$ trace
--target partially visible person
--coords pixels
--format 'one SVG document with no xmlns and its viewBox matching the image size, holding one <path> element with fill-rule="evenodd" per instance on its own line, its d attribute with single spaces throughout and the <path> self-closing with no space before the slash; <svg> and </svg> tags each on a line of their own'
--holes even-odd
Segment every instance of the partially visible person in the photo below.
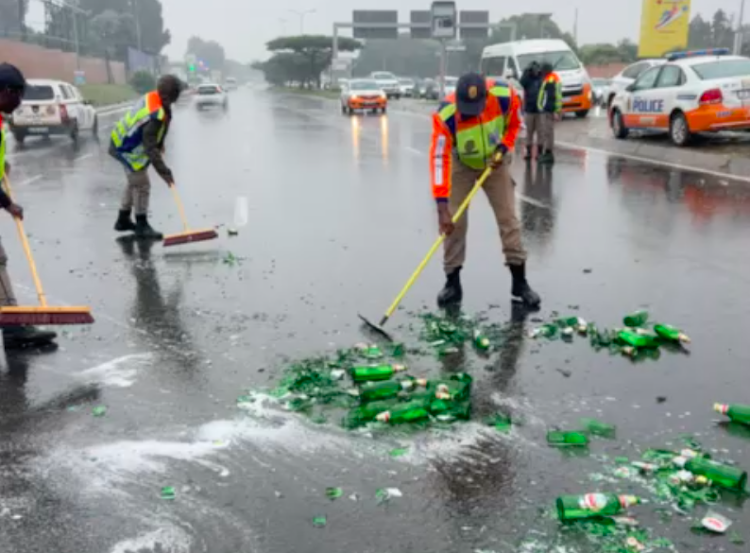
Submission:
<svg viewBox="0 0 750 553">
<path fill-rule="evenodd" d="M 17 67 L 3 62 L 0 66 L 0 184 L 4 185 L 5 176 L 10 174 L 10 166 L 6 159 L 6 140 L 4 128 L 3 114 L 10 114 L 18 108 L 21 103 L 26 87 L 26 81 L 21 71 Z M 43 346 L 52 343 L 57 336 L 55 332 L 41 330 L 31 326 L 18 326 L 3 327 L 3 340 L 6 349 L 21 349 L 34 346 Z M 7 269 L 8 257 L 0 242 L 0 306 L 16 306 L 17 302 L 14 290 Z M 22 207 L 14 202 L 5 191 L 4 186 L 0 186 L 0 207 L 8 212 L 11 216 L 23 219 L 24 213 Z"/>
<path fill-rule="evenodd" d="M 498 225 L 506 263 L 512 276 L 511 298 L 535 309 L 542 301 L 526 280 L 526 252 L 523 246 L 520 225 L 516 212 L 516 202 L 513 183 L 510 173 L 511 158 L 521 123 L 519 114 L 521 102 L 513 88 L 506 83 L 487 81 L 480 74 L 470 73 L 459 78 L 455 92 L 443 101 L 434 115 L 430 154 L 430 168 L 432 189 L 436 204 L 440 232 L 446 235 L 444 246 L 444 267 L 447 282 L 438 297 L 438 304 L 444 308 L 460 304 L 463 296 L 460 275 L 466 256 L 466 242 L 469 210 L 454 225 L 452 218 L 486 168 L 491 165 L 494 169 L 483 186 Z"/>
<path fill-rule="evenodd" d="M 172 172 L 163 159 L 165 141 L 172 119 L 172 107 L 179 99 L 183 86 L 182 82 L 174 75 L 165 75 L 159 79 L 157 90 L 147 94 L 116 124 L 111 136 L 109 154 L 123 165 L 127 178 L 127 184 L 123 196 L 120 211 L 114 229 L 120 232 L 134 231 L 136 238 L 161 240 L 163 235 L 151 227 L 148 220 L 151 186 L 147 168 L 152 165 L 161 178 L 169 185 L 175 184 Z M 135 210 L 135 224 L 131 218 L 131 212 Z"/>
<path fill-rule="evenodd" d="M 555 161 L 554 155 L 555 137 L 555 125 L 556 121 L 560 120 L 562 115 L 562 85 L 559 76 L 554 72 L 552 64 L 548 63 L 544 63 L 541 67 L 542 84 L 538 96 L 538 107 L 541 114 L 541 126 L 543 151 L 538 160 L 541 163 L 553 164 Z"/>
<path fill-rule="evenodd" d="M 532 159 L 533 155 L 533 150 L 536 137 L 537 151 L 541 154 L 542 149 L 541 140 L 542 134 L 541 129 L 542 117 L 539 107 L 539 98 L 542 82 L 541 67 L 537 61 L 533 61 L 524 71 L 521 77 L 520 82 L 524 92 L 524 109 L 526 129 L 526 150 L 524 159 L 528 161 Z"/>
</svg>

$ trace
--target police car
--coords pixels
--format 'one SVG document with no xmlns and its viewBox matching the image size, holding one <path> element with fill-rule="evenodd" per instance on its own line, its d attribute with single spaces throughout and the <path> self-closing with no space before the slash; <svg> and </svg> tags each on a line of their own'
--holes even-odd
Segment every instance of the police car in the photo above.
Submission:
<svg viewBox="0 0 750 553">
<path fill-rule="evenodd" d="M 614 98 L 609 113 L 610 126 L 616 138 L 625 139 L 631 131 L 653 133 L 668 133 L 676 146 L 686 146 L 697 133 L 750 129 L 750 58 L 730 55 L 728 49 L 717 49 L 673 53 L 668 56 L 666 63 L 652 67 L 641 74 L 637 80 Z"/>
</svg>

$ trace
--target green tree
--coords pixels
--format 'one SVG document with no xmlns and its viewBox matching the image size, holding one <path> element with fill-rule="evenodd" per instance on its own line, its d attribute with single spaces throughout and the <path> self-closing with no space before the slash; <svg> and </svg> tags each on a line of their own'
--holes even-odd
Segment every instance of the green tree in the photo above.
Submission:
<svg viewBox="0 0 750 553">
<path fill-rule="evenodd" d="M 691 49 L 701 49 L 713 47 L 713 32 L 711 23 L 703 19 L 703 17 L 699 14 L 692 19 L 689 28 L 689 34 L 688 47 Z"/>
<path fill-rule="evenodd" d="M 712 47 L 718 47 L 731 48 L 733 45 L 734 33 L 732 29 L 731 23 L 726 14 L 723 10 L 719 9 L 714 14 L 711 27 L 712 33 Z"/>
<path fill-rule="evenodd" d="M 296 80 L 304 84 L 314 83 L 320 89 L 321 73 L 330 66 L 332 57 L 332 37 L 320 35 L 300 35 L 298 36 L 280 37 L 267 42 L 267 50 L 276 53 L 292 53 L 297 55 L 296 59 L 304 59 L 306 68 L 297 68 L 300 72 Z M 361 48 L 361 42 L 350 38 L 340 37 L 338 41 L 338 51 L 355 51 Z M 288 61 L 293 58 L 285 57 L 284 59 Z"/>
<path fill-rule="evenodd" d="M 366 76 L 375 71 L 390 71 L 397 75 L 416 77 L 435 77 L 439 71 L 439 43 L 431 40 L 417 40 L 411 39 L 409 34 L 401 34 L 397 39 L 367 40 L 356 61 L 353 72 L 357 76 Z"/>
<path fill-rule="evenodd" d="M 159 0 L 137 0 L 137 10 L 134 10 L 137 15 L 138 22 L 140 26 L 141 42 L 143 51 L 153 55 L 158 55 L 171 41 L 171 34 L 169 30 L 165 28 L 162 5 Z"/>
<path fill-rule="evenodd" d="M 113 77 L 109 63 L 110 59 L 123 59 L 124 51 L 135 39 L 133 20 L 131 16 L 112 10 L 107 10 L 93 17 L 88 26 L 88 41 L 95 53 L 104 56 L 107 65 L 108 81 L 113 83 Z"/>
<path fill-rule="evenodd" d="M 16 37 L 25 35 L 25 19 L 28 9 L 28 0 L 0 0 L 0 37 L 5 36 Z"/>
<path fill-rule="evenodd" d="M 304 84 L 304 79 L 307 75 L 309 70 L 308 62 L 302 55 L 291 52 L 282 52 L 274 54 L 269 60 L 263 62 L 256 62 L 251 66 L 255 69 L 263 72 L 265 80 L 271 84 L 278 86 L 300 85 Z"/>
</svg>

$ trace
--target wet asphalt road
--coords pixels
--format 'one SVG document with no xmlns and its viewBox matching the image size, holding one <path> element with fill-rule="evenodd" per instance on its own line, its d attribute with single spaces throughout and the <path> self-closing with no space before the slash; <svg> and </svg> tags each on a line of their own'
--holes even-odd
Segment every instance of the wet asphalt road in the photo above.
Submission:
<svg viewBox="0 0 750 553">
<path fill-rule="evenodd" d="M 545 299 L 542 312 L 525 318 L 513 312 L 495 224 L 484 197 L 472 207 L 468 265 L 464 270 L 465 312 L 509 324 L 511 338 L 502 352 L 485 361 L 468 352 L 457 361 L 476 377 L 479 410 L 501 406 L 527 421 L 508 435 L 496 434 L 473 422 L 451 432 L 377 439 L 311 423 L 264 403 L 242 413 L 234 403 L 244 389 L 273 384 L 285 360 L 343 348 L 363 339 L 356 312 L 378 318 L 434 238 L 437 229 L 425 170 L 430 127 L 424 117 L 393 111 L 387 116 L 341 117 L 335 102 L 242 89 L 232 96 L 229 114 L 179 109 L 166 151 L 194 226 L 232 225 L 236 197 L 249 199 L 250 221 L 233 239 L 222 229 L 217 241 L 168 249 L 116 241 L 112 229 L 123 184 L 122 173 L 106 154 L 106 143 L 31 142 L 12 156 L 18 201 L 24 206 L 41 275 L 51 302 L 91 305 L 97 324 L 63 331 L 58 351 L 8 356 L 0 382 L 0 551 L 12 553 L 317 552 L 398 552 L 549 551 L 519 548 L 518 541 L 531 536 L 546 544 L 556 540 L 556 523 L 540 514 L 559 494 L 606 490 L 631 491 L 631 485 L 594 483 L 588 474 L 604 471 L 603 455 L 631 455 L 648 446 L 674 446 L 686 432 L 749 468 L 748 440 L 714 426 L 713 402 L 749 402 L 747 387 L 750 260 L 747 255 L 750 195 L 726 181 L 582 151 L 561 151 L 555 169 L 526 172 L 520 161 L 514 166 L 531 281 Z M 585 341 L 537 343 L 524 338 L 535 317 L 571 313 L 610 327 L 636 307 L 647 307 L 657 319 L 677 324 L 695 339 L 690 354 L 664 354 L 658 362 L 638 364 L 592 351 Z M 544 431 L 554 426 L 573 428 L 580 416 L 595 416 L 618 425 L 619 440 L 595 443 L 588 457 L 567 458 L 544 446 Z M 689 534 L 691 519 L 678 517 L 664 526 L 646 505 L 638 518 L 686 551 L 743 550 L 720 537 L 713 541 Z M 430 309 L 443 280 L 439 260 L 434 260 L 393 321 L 398 336 L 415 342 L 408 311 Z M 0 226 L 20 298 L 33 302 L 33 290 L 9 217 Z M 166 187 L 153 176 L 152 223 L 167 234 L 181 229 Z M 741 530 L 750 520 L 737 500 L 720 506 Z M 373 495 L 381 487 L 398 487 L 405 497 L 379 506 Z M 326 486 L 342 486 L 345 497 L 333 503 L 324 498 Z M 425 374 L 441 369 L 438 362 L 422 359 L 413 362 Z M 173 502 L 160 500 L 161 486 L 175 486 L 179 498 Z M 392 460 L 389 449 L 411 444 L 411 454 Z M 567 544 L 565 551 L 598 551 L 595 545 Z M 327 528 L 313 528 L 311 518 L 325 514 Z M 90 415 L 96 404 L 109 408 L 105 418 Z M 240 259 L 236 265 L 224 263 L 229 252 Z"/>
</svg>

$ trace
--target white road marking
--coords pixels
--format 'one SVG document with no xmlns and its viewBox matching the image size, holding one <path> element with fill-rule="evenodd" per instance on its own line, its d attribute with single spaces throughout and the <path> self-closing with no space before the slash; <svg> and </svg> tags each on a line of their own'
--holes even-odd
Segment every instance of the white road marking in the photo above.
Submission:
<svg viewBox="0 0 750 553">
<path fill-rule="evenodd" d="M 416 148 L 409 146 L 408 146 L 404 149 L 414 154 L 419 156 L 423 156 L 427 155 L 426 153 Z"/>
<path fill-rule="evenodd" d="M 93 154 L 92 153 L 88 153 L 77 157 L 72 161 L 76 162 L 81 161 L 88 158 L 93 157 Z"/>
<path fill-rule="evenodd" d="M 18 182 L 20 183 L 15 183 L 19 186 L 24 186 L 29 185 L 43 178 L 43 174 L 39 174 L 22 181 Z"/>
</svg>

